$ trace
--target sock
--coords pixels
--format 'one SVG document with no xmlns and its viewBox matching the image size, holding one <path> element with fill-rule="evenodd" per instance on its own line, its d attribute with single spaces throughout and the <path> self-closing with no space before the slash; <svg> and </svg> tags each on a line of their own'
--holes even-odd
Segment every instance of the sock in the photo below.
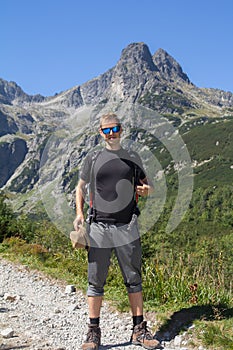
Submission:
<svg viewBox="0 0 233 350">
<path fill-rule="evenodd" d="M 89 321 L 90 319 L 90 323 L 91 325 L 95 325 L 99 326 L 100 321 L 100 317 L 96 317 L 98 318 L 90 318 Z"/>
<path fill-rule="evenodd" d="M 133 326 L 135 326 L 141 323 L 142 321 L 143 323 L 143 315 L 138 315 L 140 316 L 133 316 Z"/>
</svg>

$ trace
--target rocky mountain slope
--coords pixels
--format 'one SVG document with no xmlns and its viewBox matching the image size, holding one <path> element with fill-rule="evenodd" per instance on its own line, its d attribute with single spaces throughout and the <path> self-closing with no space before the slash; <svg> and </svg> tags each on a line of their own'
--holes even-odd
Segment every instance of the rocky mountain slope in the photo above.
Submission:
<svg viewBox="0 0 233 350">
<path fill-rule="evenodd" d="M 127 46 L 122 52 L 119 60 L 113 68 L 80 86 L 75 86 L 54 96 L 44 97 L 40 95 L 32 96 L 27 95 L 16 83 L 0 80 L 0 188 L 12 194 L 12 201 L 16 198 L 16 210 L 25 208 L 26 203 L 30 203 L 30 208 L 38 202 L 42 194 L 46 193 L 43 202 L 49 200 L 47 207 L 59 206 L 57 199 L 57 192 L 72 194 L 77 180 L 80 163 L 87 152 L 99 143 L 99 138 L 96 132 L 98 124 L 98 119 L 101 114 L 108 111 L 116 111 L 122 118 L 125 130 L 125 136 L 142 143 L 151 143 L 152 136 L 156 134 L 158 138 L 167 132 L 162 125 L 173 127 L 166 134 L 176 133 L 175 127 L 182 134 L 197 124 L 204 124 L 209 120 L 221 122 L 232 117 L 233 113 L 233 94 L 222 90 L 199 88 L 192 83 L 177 61 L 162 49 L 158 49 L 152 56 L 146 44 L 142 43 L 134 43 Z M 140 128 L 140 134 L 136 129 Z M 155 147 L 156 142 L 151 145 Z"/>
</svg>

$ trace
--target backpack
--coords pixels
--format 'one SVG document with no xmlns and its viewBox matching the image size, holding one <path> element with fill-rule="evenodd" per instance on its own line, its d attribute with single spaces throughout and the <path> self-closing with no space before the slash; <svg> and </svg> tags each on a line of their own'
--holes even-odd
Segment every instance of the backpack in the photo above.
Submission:
<svg viewBox="0 0 233 350">
<path fill-rule="evenodd" d="M 93 180 L 94 172 L 94 166 L 96 161 L 98 157 L 102 152 L 104 150 L 97 150 L 93 152 L 92 157 L 91 167 L 90 174 L 90 184 L 88 185 L 89 199 L 89 207 L 87 213 L 87 217 L 86 222 L 90 225 L 93 221 L 95 219 L 94 200 L 94 178 Z M 138 195 L 136 192 L 136 186 L 138 179 L 138 169 L 137 165 L 133 162 L 132 162 L 134 166 L 133 184 L 134 190 L 134 200 L 135 204 L 134 213 L 138 216 L 140 215 L 140 211 L 138 207 Z M 131 158 L 135 157 L 135 153 L 132 151 L 128 151 L 128 152 Z"/>
</svg>

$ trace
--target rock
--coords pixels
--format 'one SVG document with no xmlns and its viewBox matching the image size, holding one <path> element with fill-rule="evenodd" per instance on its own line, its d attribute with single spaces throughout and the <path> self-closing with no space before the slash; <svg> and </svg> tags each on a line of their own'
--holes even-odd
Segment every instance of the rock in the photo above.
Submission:
<svg viewBox="0 0 233 350">
<path fill-rule="evenodd" d="M 74 285 L 67 285 L 65 289 L 65 293 L 67 294 L 71 294 L 77 291 L 76 290 L 76 289 Z"/>
<path fill-rule="evenodd" d="M 182 336 L 179 335 L 175 337 L 174 340 L 174 345 L 176 346 L 180 346 L 182 341 Z"/>
<path fill-rule="evenodd" d="M 80 308 L 77 304 L 72 304 L 74 305 L 70 305 L 68 308 L 68 311 L 71 312 L 72 312 Z"/>
<path fill-rule="evenodd" d="M 7 328 L 1 331 L 1 333 L 2 337 L 5 338 L 12 338 L 14 334 L 14 330 L 11 328 Z"/>
<path fill-rule="evenodd" d="M 13 118 L 5 114 L 1 111 L 0 112 L 0 137 L 4 135 L 10 134 L 14 134 L 18 131 L 18 127 Z"/>
<path fill-rule="evenodd" d="M 55 314 L 57 314 L 61 313 L 61 310 L 58 308 L 57 307 L 54 311 Z"/>
<path fill-rule="evenodd" d="M 174 81 L 181 80 L 185 82 L 190 83 L 190 81 L 188 77 L 183 71 L 181 67 L 175 59 L 169 55 L 166 51 L 162 49 L 158 49 L 154 55 L 153 56 L 153 61 L 159 70 L 162 77 L 163 76 L 166 80 L 170 81 Z"/>
<path fill-rule="evenodd" d="M 13 302 L 17 302 L 22 298 L 18 295 L 10 295 L 7 293 L 4 294 L 4 300 L 6 301 Z"/>
<path fill-rule="evenodd" d="M 0 145 L 0 157 L 1 161 L 0 178 L 0 187 L 2 187 L 14 173 L 16 169 L 23 161 L 24 160 L 28 150 L 27 147 L 25 140 L 18 138 L 14 138 L 12 142 L 2 142 Z"/>
</svg>

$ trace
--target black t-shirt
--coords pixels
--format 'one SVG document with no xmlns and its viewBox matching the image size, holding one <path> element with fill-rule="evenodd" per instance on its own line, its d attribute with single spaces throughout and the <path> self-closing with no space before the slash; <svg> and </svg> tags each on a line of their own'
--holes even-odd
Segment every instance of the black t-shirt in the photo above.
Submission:
<svg viewBox="0 0 233 350">
<path fill-rule="evenodd" d="M 91 183 L 90 187 L 93 194 L 93 205 L 95 212 L 95 221 L 99 222 L 116 223 L 129 223 L 132 217 L 135 207 L 135 195 L 134 186 L 140 183 L 139 179 L 145 178 L 145 174 L 140 157 L 136 152 L 129 152 L 122 148 L 116 151 L 105 149 L 94 156 L 91 152 L 84 161 L 80 176 L 86 183 Z M 90 179 L 91 175 L 91 169 L 93 160 L 94 164 L 92 172 L 92 179 Z"/>
</svg>

